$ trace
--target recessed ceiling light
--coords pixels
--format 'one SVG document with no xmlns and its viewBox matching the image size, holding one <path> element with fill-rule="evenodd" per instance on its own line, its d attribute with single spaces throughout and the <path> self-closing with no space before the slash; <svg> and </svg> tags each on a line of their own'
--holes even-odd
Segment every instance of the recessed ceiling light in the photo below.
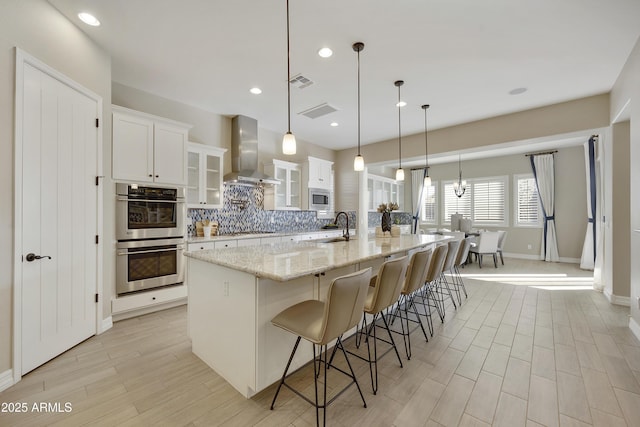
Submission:
<svg viewBox="0 0 640 427">
<path fill-rule="evenodd" d="M 318 51 L 318 55 L 324 58 L 326 58 L 331 57 L 333 53 L 331 49 L 327 47 L 323 47 Z"/>
<path fill-rule="evenodd" d="M 99 26 L 100 22 L 96 17 L 89 13 L 85 12 L 82 12 L 78 14 L 79 19 L 81 20 L 88 25 L 93 26 Z"/>
<path fill-rule="evenodd" d="M 336 127 L 339 125 L 337 122 L 333 122 L 329 124 L 331 125 L 329 126 Z"/>
<path fill-rule="evenodd" d="M 396 102 L 396 107 L 403 107 L 407 105 L 405 101 L 401 101 L 397 103 Z"/>
<path fill-rule="evenodd" d="M 508 93 L 511 95 L 516 95 L 521 94 L 527 91 L 527 88 L 522 87 L 513 89 Z"/>
<path fill-rule="evenodd" d="M 254 87 L 250 89 L 250 93 L 257 95 L 262 93 L 262 91 L 261 89 L 257 87 Z"/>
</svg>

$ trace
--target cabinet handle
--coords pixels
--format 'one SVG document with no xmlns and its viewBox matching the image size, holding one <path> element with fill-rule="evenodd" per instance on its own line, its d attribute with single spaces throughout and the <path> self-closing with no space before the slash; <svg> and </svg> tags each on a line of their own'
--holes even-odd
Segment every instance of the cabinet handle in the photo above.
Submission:
<svg viewBox="0 0 640 427">
<path fill-rule="evenodd" d="M 150 177 L 153 177 L 153 175 L 151 174 L 147 175 Z"/>
<path fill-rule="evenodd" d="M 155 175 L 156 178 L 159 178 L 159 175 Z"/>
</svg>

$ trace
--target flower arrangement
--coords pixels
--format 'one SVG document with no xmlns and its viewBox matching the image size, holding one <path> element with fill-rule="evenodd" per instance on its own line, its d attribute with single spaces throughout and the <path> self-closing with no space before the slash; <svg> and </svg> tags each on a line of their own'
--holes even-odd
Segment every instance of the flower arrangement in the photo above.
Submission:
<svg viewBox="0 0 640 427">
<path fill-rule="evenodd" d="M 399 205 L 398 204 L 393 202 L 390 202 L 386 204 L 383 203 L 378 206 L 377 211 L 377 212 L 382 213 L 389 213 L 393 211 L 393 210 L 397 210 L 399 209 Z"/>
</svg>

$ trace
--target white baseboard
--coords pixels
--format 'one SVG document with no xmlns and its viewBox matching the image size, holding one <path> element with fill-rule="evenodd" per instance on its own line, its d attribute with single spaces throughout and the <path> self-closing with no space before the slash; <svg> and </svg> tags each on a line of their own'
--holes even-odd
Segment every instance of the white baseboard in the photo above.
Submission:
<svg viewBox="0 0 640 427">
<path fill-rule="evenodd" d="M 14 372 L 10 369 L 0 373 L 0 393 L 13 385 L 14 385 L 13 373 Z"/>
<path fill-rule="evenodd" d="M 538 255 L 527 254 L 513 253 L 509 253 L 505 252 L 504 255 L 505 258 L 525 259 L 528 260 L 541 260 L 540 256 Z"/>
<path fill-rule="evenodd" d="M 503 257 L 519 259 L 534 260 L 543 260 L 539 255 L 527 254 L 513 253 L 507 253 L 505 252 Z M 559 257 L 559 262 L 566 263 L 572 263 L 577 264 L 581 263 L 579 258 L 563 257 Z"/>
<path fill-rule="evenodd" d="M 580 264 L 580 258 L 561 257 L 559 258 L 559 262 L 566 263 Z"/>
<path fill-rule="evenodd" d="M 99 334 L 104 332 L 108 330 L 113 327 L 113 321 L 112 316 L 110 316 L 104 319 L 103 318 L 102 324 L 101 331 L 99 331 Z"/>
<path fill-rule="evenodd" d="M 630 307 L 630 303 L 631 301 L 630 297 L 620 296 L 611 293 L 608 289 L 603 289 L 603 293 L 607 300 L 612 304 L 623 306 Z"/>
<path fill-rule="evenodd" d="M 640 340 L 640 324 L 637 323 L 633 317 L 630 317 L 629 323 L 629 327 L 638 340 Z"/>
</svg>

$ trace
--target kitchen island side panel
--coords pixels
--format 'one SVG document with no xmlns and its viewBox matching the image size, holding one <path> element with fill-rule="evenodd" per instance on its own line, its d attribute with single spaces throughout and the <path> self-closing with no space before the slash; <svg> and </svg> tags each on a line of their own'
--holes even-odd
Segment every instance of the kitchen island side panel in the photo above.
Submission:
<svg viewBox="0 0 640 427">
<path fill-rule="evenodd" d="M 314 299 L 317 292 L 317 278 L 311 275 L 284 282 L 280 282 L 267 279 L 258 279 L 257 292 L 256 318 L 257 342 L 256 364 L 257 382 L 255 392 L 262 390 L 280 379 L 289 358 L 297 337 L 291 333 L 273 325 L 270 320 L 281 312 L 289 307 L 306 300 Z M 293 372 L 313 359 L 312 345 L 302 338 L 288 372 Z"/>
<path fill-rule="evenodd" d="M 247 398 L 255 394 L 256 382 L 256 279 L 253 275 L 194 259 L 189 259 L 188 319 L 193 352 L 242 394 Z"/>
</svg>

